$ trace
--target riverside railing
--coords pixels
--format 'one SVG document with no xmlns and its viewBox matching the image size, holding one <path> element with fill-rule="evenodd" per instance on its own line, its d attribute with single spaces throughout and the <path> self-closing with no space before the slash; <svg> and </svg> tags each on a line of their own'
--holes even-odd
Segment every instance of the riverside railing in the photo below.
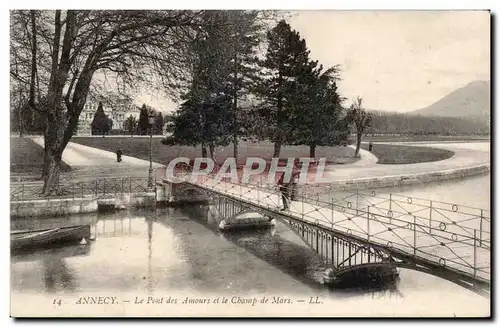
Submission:
<svg viewBox="0 0 500 327">
<path fill-rule="evenodd" d="M 42 195 L 43 185 L 43 181 L 21 182 L 11 182 L 10 187 L 10 201 L 16 201 L 43 200 L 56 199 L 71 199 L 89 197 L 102 197 L 126 193 L 134 193 L 151 192 L 152 188 L 148 188 L 148 178 L 144 177 L 102 178 L 82 177 L 76 181 L 74 180 L 62 180 L 56 185 L 52 194 L 48 195 Z"/>
</svg>

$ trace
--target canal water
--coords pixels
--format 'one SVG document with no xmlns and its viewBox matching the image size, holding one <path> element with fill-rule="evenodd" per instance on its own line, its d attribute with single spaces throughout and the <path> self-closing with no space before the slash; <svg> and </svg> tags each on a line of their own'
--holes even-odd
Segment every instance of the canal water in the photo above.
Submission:
<svg viewBox="0 0 500 327">
<path fill-rule="evenodd" d="M 11 259 L 11 285 L 12 301 L 18 303 L 34 296 L 44 301 L 52 301 L 55 295 L 77 296 L 82 293 L 135 294 L 177 294 L 179 298 L 193 294 L 203 294 L 244 297 L 256 294 L 290 296 L 297 305 L 275 311 L 249 306 L 239 313 L 245 315 L 288 314 L 337 316 L 342 315 L 376 316 L 383 315 L 408 316 L 418 315 L 433 316 L 485 316 L 489 314 L 489 300 L 445 280 L 411 270 L 401 270 L 401 280 L 393 287 L 380 290 L 362 290 L 336 291 L 327 289 L 321 282 L 325 266 L 312 250 L 286 226 L 278 222 L 275 227 L 259 230 L 224 233 L 218 231 L 215 219 L 209 214 L 207 206 L 193 206 L 182 208 L 160 208 L 156 210 L 132 210 L 115 213 L 84 215 L 61 218 L 30 220 L 17 219 L 12 222 L 12 229 L 40 228 L 63 224 L 92 223 L 95 240 L 86 245 L 78 245 L 26 254 L 12 254 Z M 412 188 L 398 189 L 398 193 L 489 208 L 489 175 L 464 180 Z M 223 316 L 228 308 L 205 309 L 199 311 Z M 318 304 L 301 304 L 296 301 L 309 301 L 317 296 Z"/>
</svg>

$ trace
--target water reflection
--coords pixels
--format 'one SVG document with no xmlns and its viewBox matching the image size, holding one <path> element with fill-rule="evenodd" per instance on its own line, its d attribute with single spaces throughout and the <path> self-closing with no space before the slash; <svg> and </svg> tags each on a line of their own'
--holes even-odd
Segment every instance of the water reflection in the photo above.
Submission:
<svg viewBox="0 0 500 327">
<path fill-rule="evenodd" d="M 485 174 L 461 179 L 426 183 L 397 187 L 378 188 L 373 190 L 377 196 L 388 198 L 390 193 L 403 196 L 443 202 L 488 210 L 490 210 L 491 197 L 490 196 L 491 174 Z M 330 197 L 337 201 L 340 201 L 347 196 L 352 195 L 357 191 L 344 192 L 340 190 L 329 194 L 326 192 L 318 195 L 319 200 L 326 201 L 330 201 Z M 361 191 L 366 194 L 371 193 L 372 190 Z"/>
<path fill-rule="evenodd" d="M 223 232 L 217 230 L 218 221 L 210 217 L 210 208 L 206 205 L 201 205 L 182 209 L 182 212 L 194 220 L 209 228 L 223 240 L 228 241 L 244 249 L 265 262 L 304 284 L 313 289 L 324 291 L 323 278 L 324 272 L 327 267 L 322 259 L 298 236 L 286 225 L 278 221 L 275 226 L 270 227 L 266 229 L 246 230 L 238 230 Z M 340 291 L 336 289 L 329 289 L 333 293 L 338 293 L 339 296 L 356 295 L 367 293 L 372 294 L 382 294 L 389 292 L 394 295 L 400 294 L 397 288 L 398 282 L 378 287 L 369 288 L 349 289 Z M 203 213 L 207 214 L 204 219 Z"/>
<path fill-rule="evenodd" d="M 150 217 L 146 217 L 147 226 L 148 242 L 148 277 L 147 281 L 148 289 L 149 294 L 151 294 L 153 290 L 152 279 L 152 245 L 153 225 L 153 221 L 155 217 L 154 217 L 148 216 Z"/>
<path fill-rule="evenodd" d="M 351 298 L 358 297 L 361 295 L 369 295 L 372 299 L 389 298 L 404 298 L 403 294 L 399 288 L 401 280 L 399 276 L 395 281 L 390 283 L 386 283 L 382 285 L 376 285 L 368 287 L 353 288 L 345 289 L 330 289 L 331 292 L 335 293 L 335 296 L 342 298 Z"/>
<path fill-rule="evenodd" d="M 361 299 L 404 299 L 408 301 L 423 301 L 421 293 L 451 299 L 458 295 L 475 296 L 468 291 L 438 278 L 413 271 L 402 270 L 400 282 L 383 289 L 331 290 L 322 285 L 322 278 L 326 265 L 296 234 L 283 224 L 279 223 L 268 229 L 222 233 L 217 228 L 218 222 L 210 207 L 201 205 L 176 209 L 165 208 L 154 211 L 137 210 L 88 216 L 89 221 L 95 221 L 95 240 L 86 246 L 76 246 L 11 257 L 11 288 L 13 292 L 23 293 L 36 292 L 54 293 L 61 292 L 90 292 L 94 290 L 102 292 L 158 292 L 238 294 L 265 293 L 313 294 L 338 300 L 352 301 L 354 306 Z M 40 226 L 48 222 L 39 221 Z"/>
<path fill-rule="evenodd" d="M 65 259 L 53 256 L 42 259 L 43 271 L 46 292 L 53 293 L 57 291 L 58 286 L 60 286 L 64 292 L 74 292 L 76 289 L 76 283 L 75 278 L 71 270 L 66 263 Z"/>
</svg>

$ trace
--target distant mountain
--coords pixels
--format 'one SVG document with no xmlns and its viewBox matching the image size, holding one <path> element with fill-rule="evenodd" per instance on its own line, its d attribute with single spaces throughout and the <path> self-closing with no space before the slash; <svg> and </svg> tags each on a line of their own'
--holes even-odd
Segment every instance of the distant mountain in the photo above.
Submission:
<svg viewBox="0 0 500 327">
<path fill-rule="evenodd" d="M 410 112 L 413 114 L 428 116 L 457 117 L 466 118 L 476 118 L 480 117 L 484 118 L 490 116 L 490 85 L 489 81 L 474 81 L 461 88 L 458 89 L 447 95 L 438 101 L 425 108 L 424 108 Z"/>
</svg>

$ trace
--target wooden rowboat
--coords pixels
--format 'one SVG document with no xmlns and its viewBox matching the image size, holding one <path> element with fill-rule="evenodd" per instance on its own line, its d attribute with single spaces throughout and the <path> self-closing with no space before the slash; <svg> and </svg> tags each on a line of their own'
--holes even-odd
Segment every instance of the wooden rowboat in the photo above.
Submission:
<svg viewBox="0 0 500 327">
<path fill-rule="evenodd" d="M 32 248 L 38 248 L 45 247 L 49 245 L 58 246 L 56 245 L 72 244 L 77 244 L 84 238 L 88 239 L 90 236 L 90 225 L 76 225 L 78 226 L 73 226 L 42 230 L 20 231 L 11 232 L 11 249 L 16 250 Z"/>
</svg>

